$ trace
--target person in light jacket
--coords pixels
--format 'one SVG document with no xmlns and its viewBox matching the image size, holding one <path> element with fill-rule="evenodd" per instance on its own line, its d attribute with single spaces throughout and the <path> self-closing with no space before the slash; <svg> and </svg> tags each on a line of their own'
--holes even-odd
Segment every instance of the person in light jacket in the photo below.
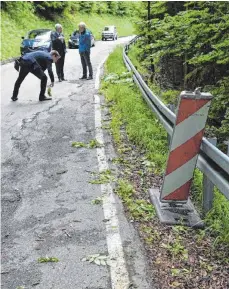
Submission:
<svg viewBox="0 0 229 289">
<path fill-rule="evenodd" d="M 60 82 L 65 80 L 64 75 L 64 66 L 66 50 L 66 45 L 64 37 L 64 34 L 61 32 L 63 31 L 62 26 L 61 24 L 56 24 L 55 27 L 55 31 L 54 31 L 51 33 L 52 49 L 58 51 L 61 57 L 59 61 L 56 64 L 56 71 L 58 78 Z"/>
<path fill-rule="evenodd" d="M 82 23 L 79 23 L 79 30 L 80 34 L 79 39 L 79 50 L 82 66 L 83 70 L 83 74 L 81 78 L 79 79 L 85 79 L 89 80 L 93 79 L 93 73 L 92 66 L 90 58 L 91 42 L 91 33 L 87 28 L 86 30 L 86 25 L 84 22 L 80 22 Z M 87 67 L 89 71 L 89 75 L 87 78 Z"/>
</svg>

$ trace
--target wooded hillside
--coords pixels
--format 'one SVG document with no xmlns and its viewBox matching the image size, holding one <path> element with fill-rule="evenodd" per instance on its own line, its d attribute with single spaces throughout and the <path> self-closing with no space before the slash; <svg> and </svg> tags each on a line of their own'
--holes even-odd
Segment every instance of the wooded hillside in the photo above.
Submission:
<svg viewBox="0 0 229 289">
<path fill-rule="evenodd" d="M 203 91 L 211 91 L 214 96 L 209 117 L 207 132 L 209 136 L 217 136 L 221 144 L 229 138 L 229 2 L 224 2 L 190 1 L 186 2 L 170 1 L 156 2 L 143 2 L 140 14 L 141 20 L 137 25 L 137 29 L 138 33 L 141 37 L 138 47 L 138 58 L 147 70 L 145 77 L 152 82 L 156 83 L 163 90 L 191 90 L 201 86 Z M 174 96 L 167 100 L 174 103 Z"/>
<path fill-rule="evenodd" d="M 119 36 L 126 36 L 134 33 L 133 20 L 137 18 L 138 8 L 140 6 L 140 2 L 113 2 L 69 1 L 18 1 L 14 2 L 10 1 L 2 1 L 1 10 L 1 36 L 2 40 L 1 55 L 1 59 L 5 59 L 19 55 L 19 51 L 21 40 L 21 36 L 25 36 L 29 29 L 46 28 L 54 29 L 55 23 L 60 23 L 63 25 L 65 37 L 68 39 L 69 35 L 76 29 L 79 22 L 84 20 L 97 39 L 95 40 L 100 40 L 102 28 L 106 25 L 116 25 Z"/>
</svg>

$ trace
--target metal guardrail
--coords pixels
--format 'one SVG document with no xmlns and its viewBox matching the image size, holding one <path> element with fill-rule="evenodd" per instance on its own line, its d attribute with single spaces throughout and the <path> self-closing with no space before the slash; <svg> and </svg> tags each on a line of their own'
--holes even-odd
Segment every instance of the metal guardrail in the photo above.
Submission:
<svg viewBox="0 0 229 289">
<path fill-rule="evenodd" d="M 229 199 L 229 157 L 217 148 L 205 138 L 203 138 L 200 152 L 197 163 L 197 166 L 212 183 L 224 194 L 227 199 Z M 133 71 L 133 78 L 135 82 L 139 88 L 144 98 L 150 107 L 155 113 L 170 136 L 172 136 L 173 128 L 176 119 L 176 115 L 153 93 L 144 81 L 142 77 L 132 63 L 128 56 L 127 56 L 130 45 L 135 43 L 139 37 L 138 36 L 133 39 L 124 47 L 123 54 L 123 59 L 129 71 Z"/>
</svg>

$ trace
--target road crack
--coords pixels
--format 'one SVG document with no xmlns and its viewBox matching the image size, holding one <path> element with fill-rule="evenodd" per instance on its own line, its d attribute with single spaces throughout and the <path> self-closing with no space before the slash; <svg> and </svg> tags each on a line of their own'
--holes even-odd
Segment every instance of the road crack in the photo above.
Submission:
<svg viewBox="0 0 229 289">
<path fill-rule="evenodd" d="M 49 113 L 51 109 L 58 105 L 61 100 L 60 98 L 59 100 L 57 100 L 54 104 L 50 106 L 46 109 L 42 111 L 40 111 L 36 113 L 30 118 L 28 118 L 22 119 L 22 124 L 20 128 L 22 130 L 24 130 L 26 127 L 27 123 L 33 123 L 35 120 L 38 121 L 38 118 L 40 114 L 45 113 Z M 38 123 L 35 124 L 38 125 Z"/>
</svg>

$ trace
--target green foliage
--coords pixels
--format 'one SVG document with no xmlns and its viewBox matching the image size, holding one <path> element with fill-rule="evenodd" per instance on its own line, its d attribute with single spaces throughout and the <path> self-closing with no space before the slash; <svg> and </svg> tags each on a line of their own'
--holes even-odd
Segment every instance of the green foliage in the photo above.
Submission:
<svg viewBox="0 0 229 289">
<path fill-rule="evenodd" d="M 106 96 L 107 101 L 116 103 L 111 108 L 112 117 L 111 126 L 112 132 L 115 139 L 118 143 L 120 140 L 119 130 L 123 123 L 125 123 L 127 133 L 130 140 L 141 147 L 146 149 L 149 160 L 155 163 L 155 167 L 162 169 L 164 166 L 166 161 L 167 143 L 167 137 L 165 131 L 156 118 L 152 118 L 152 113 L 150 109 L 144 101 L 138 89 L 133 87 L 132 83 L 115 83 L 103 82 L 102 89 Z M 111 54 L 106 64 L 106 74 L 105 78 L 112 73 L 113 74 L 123 75 L 125 68 L 122 62 L 122 48 L 120 47 Z M 160 135 L 160 140 L 158 137 Z"/>
<path fill-rule="evenodd" d="M 78 148 L 87 147 L 87 144 L 86 144 L 82 142 L 78 142 L 74 141 L 73 143 L 72 141 L 72 147 Z"/>
<path fill-rule="evenodd" d="M 90 181 L 89 183 L 94 184 L 106 184 L 111 182 L 114 181 L 114 177 L 111 172 L 110 170 L 105 170 L 101 172 L 96 176 L 96 179 Z"/>
<path fill-rule="evenodd" d="M 99 197 L 95 198 L 97 199 L 92 200 L 92 204 L 97 205 L 104 203 L 103 202 L 103 198 Z"/>
<path fill-rule="evenodd" d="M 200 65 L 212 63 L 229 64 L 229 58 L 227 53 L 229 45 L 229 42 L 227 38 L 227 33 L 229 26 L 229 6 L 225 3 L 223 4 L 219 2 L 201 2 L 195 5 L 194 9 L 189 8 L 185 11 L 183 11 L 185 7 L 179 6 L 177 13 L 171 15 L 171 8 L 169 2 L 159 3 L 152 3 L 152 18 L 148 24 L 143 21 L 139 22 L 139 32 L 144 36 L 141 41 L 147 44 L 150 37 L 150 45 L 146 48 L 150 51 L 149 55 L 153 58 L 154 63 L 157 64 L 162 56 L 169 55 L 186 56 L 186 62 L 192 64 L 200 66 Z M 163 15 L 162 17 L 158 17 L 158 14 Z M 188 6 L 188 1 L 185 5 Z"/>
<path fill-rule="evenodd" d="M 91 141 L 90 139 L 89 146 L 88 144 L 89 148 L 93 149 L 91 148 L 98 148 L 102 146 L 96 139 L 92 139 Z"/>
<path fill-rule="evenodd" d="M 225 140 L 229 140 L 229 96 L 228 98 L 229 92 L 229 77 L 226 77 L 219 81 L 217 86 L 213 87 L 209 87 L 209 89 L 213 95 L 214 96 L 215 96 L 212 102 L 209 113 L 208 120 L 208 129 L 207 129 L 209 136 L 216 136 L 218 141 L 221 145 L 221 148 L 225 150 L 226 153 L 226 146 L 223 146 L 223 141 Z"/>
<path fill-rule="evenodd" d="M 23 1 L 13 2 L 15 1 L 1 1 L 1 10 L 8 11 L 6 12 L 15 17 L 19 17 L 19 14 L 25 14 L 29 12 L 34 12 L 34 7 L 32 3 L 31 2 Z"/>
<path fill-rule="evenodd" d="M 118 186 L 116 190 L 116 192 L 118 195 L 126 205 L 131 216 L 134 220 L 143 221 L 148 221 L 154 217 L 156 213 L 154 208 L 152 204 L 144 200 L 138 199 L 134 199 L 133 194 L 134 196 L 134 188 L 128 181 L 121 179 L 118 181 Z"/>
<path fill-rule="evenodd" d="M 190 2 L 160 1 L 162 2 L 155 1 L 151 3 L 150 21 L 147 18 L 147 3 L 142 3 L 142 9 L 140 15 L 141 20 L 137 23 L 136 28 L 141 37 L 138 43 L 138 48 L 130 52 L 132 59 L 137 59 L 138 65 L 138 70 L 151 82 L 157 81 L 156 75 L 163 75 L 165 69 L 169 71 L 173 71 L 174 67 L 180 70 L 183 78 L 180 84 L 180 90 L 187 89 L 189 90 L 201 86 L 203 90 L 212 92 L 214 99 L 212 102 L 206 134 L 210 136 L 217 136 L 221 149 L 226 149 L 223 145 L 223 141 L 228 140 L 229 136 L 228 108 L 229 102 L 228 94 L 229 90 L 229 72 L 228 68 L 229 64 L 229 42 L 228 38 L 229 24 L 229 6 L 227 2 L 208 1 Z M 175 98 L 168 96 L 166 91 L 165 96 L 165 100 L 175 103 Z M 183 68 L 178 66 L 175 61 L 171 61 L 174 57 L 183 63 Z M 176 87 L 175 76 L 172 85 Z M 166 87 L 166 78 L 163 83 Z"/>
<path fill-rule="evenodd" d="M 216 189 L 215 188 L 214 200 L 214 204 L 212 209 L 208 214 L 206 218 L 206 221 L 209 227 L 208 228 L 216 237 L 215 243 L 219 243 L 223 242 L 229 244 L 229 201 Z"/>
<path fill-rule="evenodd" d="M 81 147 L 93 149 L 96 148 L 98 148 L 102 146 L 96 139 L 91 139 L 93 140 L 90 140 L 89 144 L 84 143 L 82 142 L 78 142 L 76 141 L 72 142 L 72 147 L 79 148 L 83 148 Z"/>
<path fill-rule="evenodd" d="M 32 1 L 28 2 L 24 1 L 13 2 L 9 1 L 2 1 L 2 9 L 11 13 L 15 13 L 15 10 L 19 11 L 28 10 L 32 10 L 44 16 L 48 17 L 48 19 L 53 19 L 53 14 L 58 13 L 60 14 L 66 11 L 76 12 L 84 14 L 91 14 L 93 13 L 104 14 L 108 13 L 113 15 L 122 16 L 129 16 L 135 14 L 136 10 L 139 6 L 139 3 L 121 1 L 117 2 L 113 1 L 112 2 L 104 1 L 47 1 Z"/>
<path fill-rule="evenodd" d="M 47 92 L 50 97 L 52 96 L 51 87 L 48 87 Z"/>
<path fill-rule="evenodd" d="M 161 247 L 165 248 L 171 254 L 174 259 L 175 256 L 179 256 L 183 259 L 187 260 L 188 258 L 188 252 L 185 248 L 181 243 L 181 238 L 177 237 L 177 238 L 170 242 L 166 244 L 164 243 L 162 243 Z"/>
</svg>

